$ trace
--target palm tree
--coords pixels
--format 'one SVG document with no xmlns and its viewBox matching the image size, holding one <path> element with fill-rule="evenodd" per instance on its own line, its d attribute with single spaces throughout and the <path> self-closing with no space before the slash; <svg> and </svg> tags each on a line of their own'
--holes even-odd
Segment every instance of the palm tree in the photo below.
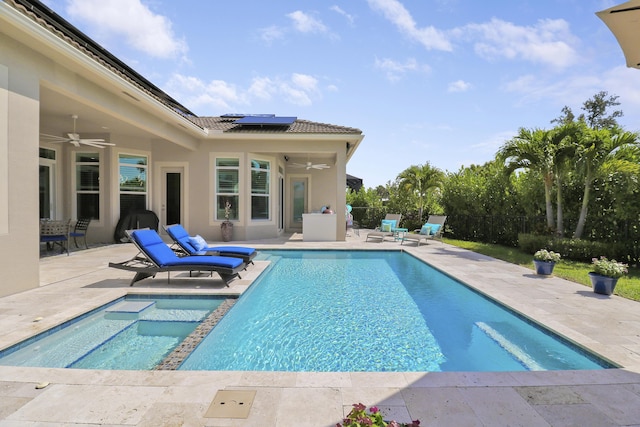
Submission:
<svg viewBox="0 0 640 427">
<path fill-rule="evenodd" d="M 505 162 L 505 171 L 510 174 L 519 169 L 528 169 L 540 172 L 543 178 L 547 226 L 552 231 L 555 227 L 553 213 L 553 208 L 551 198 L 551 190 L 554 182 L 555 160 L 557 148 L 557 142 L 552 131 L 540 129 L 535 129 L 531 130 L 524 128 L 520 128 L 517 136 L 508 141 L 502 146 L 498 152 L 498 156 Z"/>
<path fill-rule="evenodd" d="M 610 171 L 631 172 L 637 172 L 640 167 L 629 154 L 635 152 L 638 148 L 639 134 L 625 131 L 618 128 L 603 128 L 601 129 L 586 129 L 577 147 L 577 161 L 584 174 L 584 187 L 581 210 L 577 225 L 573 237 L 580 239 L 583 233 L 587 215 L 590 193 L 595 178 L 600 174 L 605 174 Z"/>
<path fill-rule="evenodd" d="M 564 233 L 563 202 L 563 178 L 567 172 L 571 167 L 570 161 L 575 157 L 575 148 L 580 137 L 582 127 L 579 123 L 569 122 L 552 129 L 550 141 L 555 148 L 553 163 L 553 174 L 555 179 L 556 191 L 556 234 L 562 237 Z"/>
<path fill-rule="evenodd" d="M 412 193 L 417 199 L 419 219 L 421 222 L 426 198 L 429 190 L 441 187 L 445 176 L 441 170 L 431 166 L 428 162 L 423 165 L 413 165 L 401 172 L 397 178 L 400 182 L 400 187 Z"/>
</svg>

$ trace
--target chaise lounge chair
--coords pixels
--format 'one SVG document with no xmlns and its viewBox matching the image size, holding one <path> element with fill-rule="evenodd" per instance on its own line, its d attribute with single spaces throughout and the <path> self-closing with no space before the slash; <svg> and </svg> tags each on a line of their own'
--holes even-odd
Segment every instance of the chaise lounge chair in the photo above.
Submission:
<svg viewBox="0 0 640 427">
<path fill-rule="evenodd" d="M 414 233 L 405 233 L 401 243 L 401 245 L 406 241 L 412 241 L 417 243 L 418 247 L 423 240 L 426 245 L 428 240 L 435 239 L 442 240 L 442 236 L 447 216 L 439 215 L 430 215 L 426 223 L 419 230 L 415 230 Z"/>
<path fill-rule="evenodd" d="M 387 237 L 394 237 L 396 233 L 396 228 L 398 228 L 400 223 L 401 218 L 401 214 L 387 214 L 382 222 L 380 227 L 375 230 L 368 233 L 365 242 L 369 240 L 370 238 L 374 239 L 378 239 L 382 241 Z"/>
<path fill-rule="evenodd" d="M 136 272 L 129 286 L 133 286 L 135 282 L 149 277 L 153 277 L 160 272 L 167 272 L 170 281 L 170 271 L 205 271 L 218 273 L 228 287 L 232 280 L 239 276 L 239 272 L 245 268 L 246 264 L 239 258 L 216 256 L 190 256 L 178 257 L 175 253 L 162 239 L 155 230 L 147 229 L 127 231 L 128 236 L 141 252 L 130 260 L 119 263 L 109 263 L 109 267 Z"/>
<path fill-rule="evenodd" d="M 208 246 L 206 242 L 199 236 L 191 237 L 182 225 L 176 224 L 167 226 L 163 226 L 168 235 L 174 240 L 174 245 L 173 250 L 178 249 L 178 251 L 184 254 L 193 256 L 210 255 L 214 255 L 232 257 L 241 259 L 248 264 L 253 264 L 253 259 L 258 254 L 254 248 L 238 246 Z"/>
</svg>

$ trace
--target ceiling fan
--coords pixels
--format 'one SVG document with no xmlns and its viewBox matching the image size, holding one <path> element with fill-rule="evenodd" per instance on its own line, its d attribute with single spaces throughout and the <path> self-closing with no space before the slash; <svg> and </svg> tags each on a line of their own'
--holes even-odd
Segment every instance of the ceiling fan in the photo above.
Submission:
<svg viewBox="0 0 640 427">
<path fill-rule="evenodd" d="M 290 167 L 295 168 L 305 168 L 306 170 L 315 169 L 321 170 L 330 168 L 330 166 L 324 163 L 321 163 L 315 164 L 310 161 L 309 161 L 305 163 L 296 163 L 294 162 L 290 164 Z"/>
<path fill-rule="evenodd" d="M 106 146 L 114 146 L 116 144 L 107 142 L 103 139 L 96 138 L 88 139 L 82 139 L 76 131 L 76 121 L 79 117 L 75 114 L 70 117 L 73 119 L 73 133 L 67 133 L 68 137 L 64 137 L 53 135 L 45 134 L 41 133 L 40 135 L 41 141 L 46 142 L 56 143 L 63 142 L 68 142 L 72 144 L 77 147 L 80 147 L 81 144 L 90 146 L 98 148 L 103 148 Z"/>
</svg>

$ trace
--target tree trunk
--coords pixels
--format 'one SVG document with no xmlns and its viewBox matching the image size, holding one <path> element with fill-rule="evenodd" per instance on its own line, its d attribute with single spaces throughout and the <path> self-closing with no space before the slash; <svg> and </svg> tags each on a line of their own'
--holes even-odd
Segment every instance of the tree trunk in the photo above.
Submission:
<svg viewBox="0 0 640 427">
<path fill-rule="evenodd" d="M 559 237 L 563 237 L 564 233 L 563 220 L 563 212 L 562 189 L 562 184 L 561 179 L 557 173 L 556 175 L 557 197 L 556 203 L 557 205 L 557 218 L 556 220 L 557 224 L 557 228 L 556 233 Z"/>
<path fill-rule="evenodd" d="M 584 190 L 581 210 L 578 222 L 574 233 L 573 238 L 580 239 L 583 233 L 586 221 L 588 205 L 589 201 L 590 191 L 592 180 L 589 175 L 585 180 L 585 186 Z"/>
<path fill-rule="evenodd" d="M 547 226 L 549 230 L 553 230 L 555 227 L 553 213 L 553 208 L 551 198 L 551 184 L 546 178 L 544 182 L 546 212 Z"/>
</svg>

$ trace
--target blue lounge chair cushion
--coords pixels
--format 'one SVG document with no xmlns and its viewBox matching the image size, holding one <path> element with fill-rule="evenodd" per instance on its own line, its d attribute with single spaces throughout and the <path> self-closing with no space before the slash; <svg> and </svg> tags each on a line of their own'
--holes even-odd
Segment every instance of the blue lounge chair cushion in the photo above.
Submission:
<svg viewBox="0 0 640 427">
<path fill-rule="evenodd" d="M 46 243 L 47 242 L 55 242 L 66 241 L 67 237 L 64 235 L 43 235 L 41 236 L 40 237 L 40 242 Z"/>
<path fill-rule="evenodd" d="M 431 233 L 431 225 L 426 224 L 424 225 L 423 225 L 421 229 L 419 234 L 424 235 L 430 235 Z"/>
<path fill-rule="evenodd" d="M 199 249 L 197 249 L 191 237 L 183 226 L 179 224 L 176 224 L 166 228 L 166 230 L 171 237 L 183 248 L 191 255 L 203 255 L 209 252 L 214 252 L 225 253 L 230 255 L 239 254 L 246 256 L 253 256 L 256 252 L 255 248 L 236 246 L 208 246 L 205 240 L 204 246 Z"/>
<path fill-rule="evenodd" d="M 385 232 L 389 232 L 396 228 L 396 220 L 382 220 L 381 225 L 381 231 Z"/>
<path fill-rule="evenodd" d="M 237 246 L 206 246 L 201 250 L 195 253 L 201 255 L 208 252 L 218 252 L 223 253 L 221 252 L 232 254 L 239 254 L 247 256 L 253 255 L 255 253 L 255 249 L 253 248 Z"/>
<path fill-rule="evenodd" d="M 438 224 L 435 224 L 425 223 L 423 227 L 431 227 L 430 234 L 433 235 L 437 234 L 442 225 Z"/>
<path fill-rule="evenodd" d="M 197 251 L 202 251 L 206 246 L 207 248 L 207 243 L 204 238 L 203 238 L 199 235 L 197 235 L 193 237 L 189 237 L 188 240 L 192 247 Z"/>
<path fill-rule="evenodd" d="M 215 256 L 194 256 L 178 257 L 164 242 L 154 230 L 146 229 L 148 230 L 136 230 L 131 233 L 132 238 L 134 238 L 139 246 L 157 265 L 161 267 L 185 265 L 195 265 L 218 266 L 232 269 L 239 266 L 244 262 L 238 258 Z"/>
</svg>

